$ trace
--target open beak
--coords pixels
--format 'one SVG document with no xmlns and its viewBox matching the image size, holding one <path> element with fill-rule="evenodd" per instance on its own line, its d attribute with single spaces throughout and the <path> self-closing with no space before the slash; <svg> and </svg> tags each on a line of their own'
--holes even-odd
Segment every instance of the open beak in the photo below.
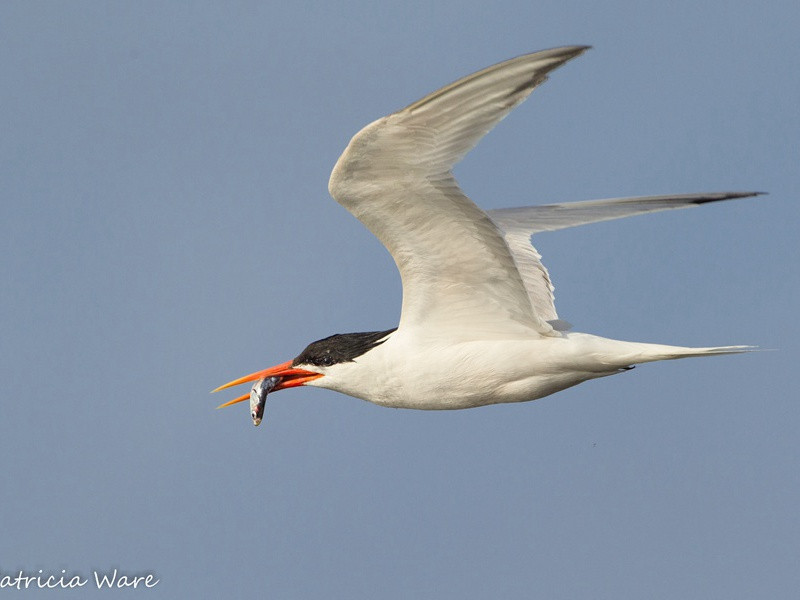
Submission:
<svg viewBox="0 0 800 600">
<path fill-rule="evenodd" d="M 273 392 L 279 390 L 303 385 L 308 382 L 323 376 L 322 374 L 292 367 L 292 361 L 286 362 L 264 370 L 249 374 L 227 383 L 213 390 L 212 393 L 247 382 L 254 381 L 268 377 L 277 377 L 281 379 L 272 390 Z M 250 396 L 249 393 L 218 406 L 217 408 L 223 408 L 241 402 L 248 400 Z"/>
</svg>

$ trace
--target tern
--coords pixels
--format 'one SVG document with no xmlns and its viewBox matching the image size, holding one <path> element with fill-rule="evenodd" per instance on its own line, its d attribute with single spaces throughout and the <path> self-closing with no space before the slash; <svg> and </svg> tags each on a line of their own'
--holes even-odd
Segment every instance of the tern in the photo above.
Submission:
<svg viewBox="0 0 800 600">
<path fill-rule="evenodd" d="M 295 359 L 239 378 L 213 391 L 269 377 L 271 391 L 301 386 L 327 388 L 386 407 L 417 409 L 463 409 L 492 404 L 522 402 L 541 398 L 585 381 L 624 372 L 643 362 L 738 353 L 750 350 L 752 346 L 685 347 L 617 340 L 576 332 L 556 314 L 551 278 L 531 240 L 532 234 L 647 213 L 758 195 L 754 192 L 709 193 L 608 199 L 483 211 L 461 191 L 451 169 L 491 129 L 548 77 L 548 73 L 587 50 L 588 46 L 568 46 L 523 55 L 489 67 L 446 86 L 399 111 L 371 123 L 354 136 L 333 169 L 329 183 L 329 194 L 367 227 L 387 248 L 399 269 L 403 291 L 400 324 L 391 330 L 333 335 L 309 344 Z M 247 400 L 246 395 L 221 405 L 226 406 Z"/>
</svg>

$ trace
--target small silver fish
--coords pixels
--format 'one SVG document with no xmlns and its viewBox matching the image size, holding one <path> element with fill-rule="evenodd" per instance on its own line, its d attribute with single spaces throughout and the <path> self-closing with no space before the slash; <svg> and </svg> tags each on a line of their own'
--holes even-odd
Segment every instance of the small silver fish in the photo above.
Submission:
<svg viewBox="0 0 800 600">
<path fill-rule="evenodd" d="M 254 426 L 258 426 L 262 421 L 267 395 L 280 381 L 280 377 L 269 377 L 258 380 L 253 386 L 250 393 L 250 408 Z"/>
</svg>

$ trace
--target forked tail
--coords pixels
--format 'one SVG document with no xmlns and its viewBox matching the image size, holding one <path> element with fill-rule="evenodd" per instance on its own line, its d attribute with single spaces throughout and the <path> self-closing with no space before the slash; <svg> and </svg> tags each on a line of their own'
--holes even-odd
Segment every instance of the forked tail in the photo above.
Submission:
<svg viewBox="0 0 800 600">
<path fill-rule="evenodd" d="M 657 344 L 622 342 L 627 346 L 630 353 L 624 353 L 629 355 L 631 365 L 649 362 L 694 357 L 743 353 L 757 350 L 756 346 L 743 345 L 708 347 L 683 347 Z"/>
<path fill-rule="evenodd" d="M 604 371 L 607 366 L 613 369 L 623 369 L 633 365 L 651 362 L 684 358 L 743 353 L 757 350 L 756 346 L 742 345 L 707 347 L 687 347 L 616 340 L 585 334 L 576 333 L 567 335 L 577 343 L 582 355 L 590 358 L 594 365 L 593 370 L 599 367 Z"/>
</svg>

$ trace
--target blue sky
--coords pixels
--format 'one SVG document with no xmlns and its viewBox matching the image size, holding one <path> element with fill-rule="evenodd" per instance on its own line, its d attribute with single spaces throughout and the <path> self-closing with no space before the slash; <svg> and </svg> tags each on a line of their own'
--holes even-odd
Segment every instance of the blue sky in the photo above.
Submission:
<svg viewBox="0 0 800 600">
<path fill-rule="evenodd" d="M 799 8 L 796 2 L 600 3 L 561 2 L 111 3 L 4 2 L 0 7 L 0 187 L 0 275 L 0 372 L 3 381 L 0 573 L 80 574 L 113 569 L 160 578 L 147 597 L 386 598 L 786 598 L 800 589 L 797 366 L 798 244 Z M 763 189 L 769 196 L 539 235 L 535 241 L 555 281 L 558 313 L 581 331 L 623 339 L 688 345 L 753 344 L 777 351 L 648 365 L 528 404 L 436 413 L 391 410 L 322 390 L 290 390 L 270 397 L 263 425 L 253 428 L 246 407 L 213 410 L 231 396 L 207 393 L 230 378 L 293 358 L 308 342 L 338 332 L 389 329 L 399 316 L 400 282 L 390 258 L 378 242 L 326 194 L 329 171 L 349 139 L 361 126 L 475 70 L 519 54 L 565 44 L 592 44 L 594 49 L 559 70 L 475 149 L 455 171 L 465 191 L 484 208 L 631 195 Z M 23 597 L 77 595 L 76 591 L 27 589 Z M 116 593 L 83 588 L 80 597 Z"/>
</svg>

